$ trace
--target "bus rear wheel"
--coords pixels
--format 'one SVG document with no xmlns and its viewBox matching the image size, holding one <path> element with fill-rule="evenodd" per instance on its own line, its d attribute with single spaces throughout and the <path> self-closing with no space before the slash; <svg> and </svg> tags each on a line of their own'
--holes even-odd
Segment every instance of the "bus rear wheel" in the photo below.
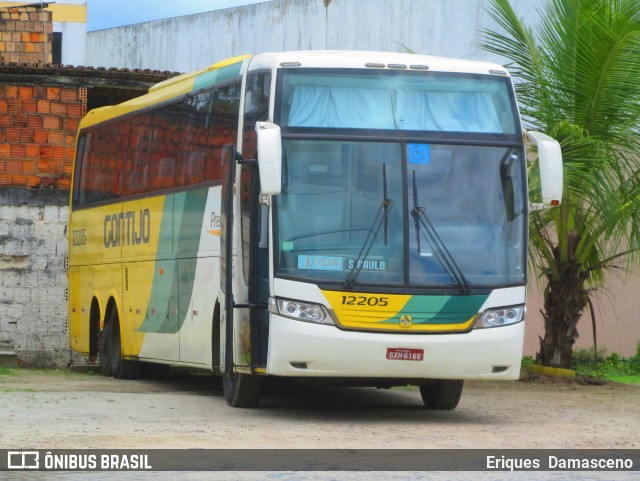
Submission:
<svg viewBox="0 0 640 481">
<path fill-rule="evenodd" d="M 119 318 L 117 312 L 114 308 L 111 313 L 110 318 L 103 332 L 103 345 L 107 355 L 110 371 L 107 375 L 111 375 L 117 379 L 136 379 L 140 377 L 142 367 L 140 362 L 136 361 L 125 360 L 122 356 L 121 337 Z"/>
<path fill-rule="evenodd" d="M 106 376 L 112 376 L 111 359 L 110 352 L 111 348 L 110 344 L 111 340 L 111 333 L 112 327 L 111 322 L 105 325 L 103 330 L 98 333 L 98 359 L 101 373 Z"/>
<path fill-rule="evenodd" d="M 258 405 L 262 393 L 263 383 L 263 378 L 252 374 L 236 373 L 223 373 L 222 378 L 224 394 L 227 404 L 233 407 L 244 408 L 252 408 Z"/>
<path fill-rule="evenodd" d="M 463 380 L 442 380 L 438 379 L 432 381 L 427 384 L 420 386 L 420 391 L 424 404 L 427 409 L 440 410 L 451 410 L 456 408 L 461 397 L 463 386 Z"/>
</svg>

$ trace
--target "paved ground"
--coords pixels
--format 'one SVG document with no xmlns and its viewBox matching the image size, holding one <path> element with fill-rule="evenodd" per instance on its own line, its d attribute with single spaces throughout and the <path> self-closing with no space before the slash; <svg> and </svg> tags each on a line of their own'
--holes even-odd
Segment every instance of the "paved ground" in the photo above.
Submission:
<svg viewBox="0 0 640 481">
<path fill-rule="evenodd" d="M 450 412 L 427 411 L 423 408 L 419 393 L 416 389 L 379 390 L 360 388 L 272 388 L 257 410 L 231 409 L 224 401 L 218 380 L 209 376 L 175 375 L 165 381 L 120 381 L 89 374 L 19 370 L 8 373 L 0 369 L 0 449 L 48 449 L 169 448 L 392 448 L 401 450 L 411 448 L 548 448 L 640 448 L 640 387 L 615 384 L 591 386 L 546 379 L 537 382 L 467 383 L 458 409 Z M 392 481 L 416 480 L 481 481 L 574 481 L 578 480 L 629 481 L 637 479 L 637 472 L 401 472 L 346 472 L 218 471 L 204 472 L 10 472 L 0 473 L 0 478 L 14 480 L 175 480 L 225 480 L 367 481 L 376 478 Z"/>
<path fill-rule="evenodd" d="M 127 448 L 508 448 L 640 448 L 640 387 L 613 383 L 597 386 L 554 381 L 489 383 L 467 382 L 458 409 L 448 412 L 424 410 L 418 391 L 413 389 L 378 390 L 369 388 L 312 388 L 293 387 L 272 389 L 256 410 L 234 409 L 226 406 L 217 378 L 206 376 L 174 376 L 164 381 L 124 381 L 79 373 L 19 370 L 0 375 L 0 449 Z"/>
</svg>

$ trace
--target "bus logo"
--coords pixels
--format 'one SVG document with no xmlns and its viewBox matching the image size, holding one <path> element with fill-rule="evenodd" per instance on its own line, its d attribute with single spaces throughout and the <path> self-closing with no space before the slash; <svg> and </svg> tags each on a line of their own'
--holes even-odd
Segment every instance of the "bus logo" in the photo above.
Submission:
<svg viewBox="0 0 640 481">
<path fill-rule="evenodd" d="M 399 323 L 401 327 L 405 328 L 409 328 L 412 324 L 412 316 L 408 316 L 405 315 L 401 316 L 400 321 Z"/>
<path fill-rule="evenodd" d="M 143 209 L 138 212 L 134 211 L 129 211 L 105 215 L 104 226 L 104 244 L 105 248 L 114 247 L 144 244 L 148 244 L 150 240 L 150 209 Z"/>
<path fill-rule="evenodd" d="M 24 469 L 22 470 L 31 469 L 39 469 L 39 451 L 8 451 L 7 456 L 7 465 L 8 469 Z"/>
</svg>

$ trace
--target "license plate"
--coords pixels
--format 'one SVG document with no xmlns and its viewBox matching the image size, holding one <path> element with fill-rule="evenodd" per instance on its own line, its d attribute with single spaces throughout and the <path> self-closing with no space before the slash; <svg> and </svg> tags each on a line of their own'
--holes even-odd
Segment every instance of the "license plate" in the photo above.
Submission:
<svg viewBox="0 0 640 481">
<path fill-rule="evenodd" d="M 387 348 L 386 355 L 386 359 L 395 360 L 418 361 L 423 361 L 424 357 L 424 349 L 394 348 Z"/>
</svg>

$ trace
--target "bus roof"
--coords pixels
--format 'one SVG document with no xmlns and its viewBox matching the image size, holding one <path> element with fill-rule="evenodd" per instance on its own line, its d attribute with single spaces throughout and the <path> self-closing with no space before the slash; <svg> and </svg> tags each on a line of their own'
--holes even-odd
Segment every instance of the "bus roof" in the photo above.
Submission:
<svg viewBox="0 0 640 481">
<path fill-rule="evenodd" d="M 509 75 L 505 68 L 495 63 L 424 55 L 408 53 L 369 51 L 328 50 L 324 51 L 295 51 L 262 53 L 251 58 L 250 69 L 277 67 L 324 68 L 358 68 L 369 69 L 374 68 L 400 70 L 426 70 L 430 71 L 464 73 Z"/>
<path fill-rule="evenodd" d="M 145 108 L 188 93 L 216 81 L 216 74 L 225 71 L 240 74 L 243 62 L 249 60 L 249 69 L 300 68 L 350 68 L 400 70 L 412 70 L 499 75 L 508 76 L 506 69 L 495 63 L 430 56 L 408 53 L 340 50 L 326 51 L 296 51 L 260 53 L 254 56 L 246 55 L 231 58 L 215 63 L 209 67 L 171 78 L 152 86 L 146 94 L 114 106 L 102 107 L 91 111 L 81 120 L 80 127 L 84 128 L 105 121 Z"/>
</svg>

